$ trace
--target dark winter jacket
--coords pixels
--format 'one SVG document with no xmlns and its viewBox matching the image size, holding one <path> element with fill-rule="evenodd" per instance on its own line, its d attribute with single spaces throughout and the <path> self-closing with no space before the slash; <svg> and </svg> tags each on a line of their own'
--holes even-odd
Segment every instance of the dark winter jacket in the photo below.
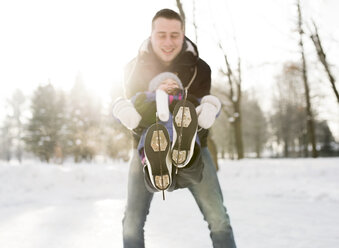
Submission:
<svg viewBox="0 0 339 248">
<path fill-rule="evenodd" d="M 149 38 L 141 45 L 138 56 L 131 61 L 126 67 L 125 72 L 125 94 L 128 99 L 140 92 L 144 92 L 148 90 L 149 82 L 157 75 L 162 72 L 173 72 L 179 77 L 184 87 L 188 85 L 194 75 L 195 67 L 197 68 L 197 74 L 193 82 L 187 92 L 197 98 L 201 98 L 206 95 L 210 95 L 211 81 L 211 70 L 209 66 L 206 62 L 199 58 L 198 50 L 195 44 L 187 38 L 185 36 L 185 39 L 182 50 L 170 65 L 166 67 L 160 61 L 153 51 L 150 40 Z M 207 140 L 208 130 L 203 130 L 198 133 L 202 146 L 207 146 Z"/>
</svg>

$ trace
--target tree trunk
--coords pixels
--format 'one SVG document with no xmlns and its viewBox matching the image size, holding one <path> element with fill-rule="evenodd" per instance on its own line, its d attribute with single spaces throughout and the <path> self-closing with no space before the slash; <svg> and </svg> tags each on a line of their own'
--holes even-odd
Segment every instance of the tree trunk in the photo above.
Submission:
<svg viewBox="0 0 339 248">
<path fill-rule="evenodd" d="M 287 158 L 289 157 L 289 150 L 288 141 L 286 140 L 284 140 L 284 157 Z"/>
<path fill-rule="evenodd" d="M 195 35 L 195 42 L 197 46 L 198 44 L 198 33 L 197 31 L 198 29 L 196 21 L 196 2 L 197 1 L 193 0 L 192 4 L 193 6 L 193 23 Z"/>
<path fill-rule="evenodd" d="M 234 78 L 233 72 L 231 68 L 226 54 L 220 42 L 219 43 L 219 48 L 223 51 L 224 55 L 225 62 L 227 70 L 226 77 L 227 75 L 229 86 L 229 92 L 228 96 L 231 103 L 232 101 L 233 111 L 233 116 L 231 115 L 224 109 L 226 115 L 234 118 L 234 122 L 232 123 L 234 128 L 234 134 L 237 151 L 238 159 L 244 158 L 244 151 L 242 138 L 241 107 L 241 78 L 240 61 L 240 57 L 238 63 L 238 78 Z"/>
<path fill-rule="evenodd" d="M 298 27 L 300 38 L 299 44 L 300 48 L 300 51 L 302 59 L 302 73 L 306 99 L 306 106 L 307 130 L 309 141 L 310 143 L 311 141 L 312 149 L 312 157 L 315 158 L 319 155 L 316 149 L 316 141 L 314 124 L 310 98 L 309 88 L 307 75 L 306 62 L 304 51 L 303 41 L 302 36 L 304 32 L 303 33 L 302 26 L 302 18 L 301 14 L 300 1 L 298 0 L 297 4 L 298 8 Z"/>
<path fill-rule="evenodd" d="M 176 3 L 179 10 L 180 15 L 182 19 L 184 28 L 185 28 L 185 21 L 186 23 L 185 16 L 185 12 L 184 12 L 182 4 L 180 0 L 176 0 Z"/>
<path fill-rule="evenodd" d="M 243 159 L 244 157 L 244 153 L 242 135 L 242 131 L 240 107 L 240 101 L 237 101 L 235 104 L 234 109 L 235 107 L 235 112 L 238 115 L 234 122 L 235 138 L 236 146 L 238 155 L 238 159 Z"/>
<path fill-rule="evenodd" d="M 335 79 L 331 71 L 328 63 L 326 59 L 326 55 L 323 49 L 321 42 L 316 24 L 313 22 L 315 33 L 310 36 L 313 42 L 315 47 L 320 61 L 323 65 L 328 76 L 330 82 L 338 103 L 339 103 L 339 94 L 335 84 Z"/>
<path fill-rule="evenodd" d="M 255 148 L 256 154 L 256 158 L 261 158 L 261 146 L 260 142 L 256 142 Z"/>
</svg>

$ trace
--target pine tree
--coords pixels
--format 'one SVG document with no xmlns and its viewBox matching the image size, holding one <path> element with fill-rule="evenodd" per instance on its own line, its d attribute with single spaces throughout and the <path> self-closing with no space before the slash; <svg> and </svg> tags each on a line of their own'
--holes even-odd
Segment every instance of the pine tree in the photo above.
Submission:
<svg viewBox="0 0 339 248">
<path fill-rule="evenodd" d="M 11 132 L 12 123 L 10 122 L 8 118 L 6 118 L 1 127 L 0 146 L 0 157 L 5 160 L 8 161 L 10 161 L 12 157 L 12 146 L 13 140 Z"/>
<path fill-rule="evenodd" d="M 260 106 L 257 99 L 253 98 L 254 97 L 250 98 L 247 94 L 243 94 L 242 108 L 243 116 L 247 117 L 242 119 L 243 123 L 242 122 L 244 133 L 244 140 L 245 148 L 246 152 L 254 152 L 259 159 L 263 150 L 264 146 L 268 139 L 268 123 Z"/>
<path fill-rule="evenodd" d="M 64 138 L 62 132 L 64 124 L 64 118 L 63 118 L 65 111 L 62 101 L 61 94 L 57 93 L 53 86 L 49 83 L 48 85 L 38 87 L 33 96 L 31 106 L 32 116 L 28 124 L 27 131 L 27 135 L 25 138 L 26 143 L 29 151 L 36 155 L 43 161 L 49 162 L 55 154 L 56 148 Z"/>
<path fill-rule="evenodd" d="M 335 140 L 331 131 L 328 125 L 327 121 L 318 121 L 320 122 L 316 122 L 316 131 L 318 144 L 321 146 L 320 153 L 323 156 L 331 156 L 335 155 Z"/>
<path fill-rule="evenodd" d="M 68 128 L 69 132 L 68 139 L 68 149 L 70 154 L 74 156 L 74 162 L 81 162 L 82 160 L 91 161 L 98 152 L 99 152 L 101 144 L 100 138 L 101 126 L 101 104 L 99 100 L 93 98 L 86 89 L 83 83 L 80 74 L 76 80 L 75 84 L 69 96 L 69 111 Z"/>
<path fill-rule="evenodd" d="M 110 158 L 117 159 L 122 159 L 126 162 L 129 158 L 129 153 L 132 146 L 132 142 L 133 138 L 129 130 L 116 121 L 112 116 L 108 116 L 105 121 L 104 135 L 102 140 L 105 145 L 105 152 Z"/>
<path fill-rule="evenodd" d="M 13 137 L 13 143 L 14 147 L 13 147 L 15 155 L 19 162 L 23 161 L 22 160 L 23 152 L 22 136 L 23 138 L 23 126 L 22 119 L 23 106 L 25 102 L 25 97 L 21 90 L 17 89 L 13 94 L 11 98 L 8 101 L 11 113 L 12 114 L 8 116 L 12 124 L 12 128 L 11 126 Z"/>
<path fill-rule="evenodd" d="M 300 72 L 301 68 L 300 64 L 291 62 L 284 64 L 281 74 L 276 77 L 276 88 L 275 97 L 273 101 L 273 112 L 271 117 L 272 131 L 277 143 L 278 144 L 283 146 L 283 153 L 284 157 L 307 156 L 307 138 L 306 134 L 307 132 L 304 123 L 306 117 L 305 112 L 305 105 L 302 76 Z"/>
<path fill-rule="evenodd" d="M 17 88 L 9 99 L 7 99 L 6 109 L 7 114 L 2 124 L 0 133 L 1 137 L 0 146 L 0 156 L 5 159 L 9 161 L 14 156 L 20 163 L 23 155 L 23 148 L 24 150 L 22 138 L 24 129 L 22 119 L 23 121 L 23 113 L 22 115 L 24 109 L 25 97 L 21 91 Z"/>
</svg>

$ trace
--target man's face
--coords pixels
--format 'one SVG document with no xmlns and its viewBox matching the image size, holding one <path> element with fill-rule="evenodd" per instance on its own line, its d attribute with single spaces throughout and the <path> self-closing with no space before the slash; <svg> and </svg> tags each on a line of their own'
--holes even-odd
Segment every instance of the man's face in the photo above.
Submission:
<svg viewBox="0 0 339 248">
<path fill-rule="evenodd" d="M 169 65 L 180 52 L 181 51 L 184 39 L 184 33 L 182 29 L 181 22 L 177 20 L 173 19 L 168 19 L 160 17 L 154 21 L 153 26 L 151 37 L 151 41 L 154 52 L 165 65 Z"/>
</svg>

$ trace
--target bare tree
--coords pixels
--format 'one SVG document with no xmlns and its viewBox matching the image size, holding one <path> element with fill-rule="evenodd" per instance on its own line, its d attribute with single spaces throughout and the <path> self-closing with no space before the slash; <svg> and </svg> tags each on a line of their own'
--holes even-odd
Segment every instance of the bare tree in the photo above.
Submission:
<svg viewBox="0 0 339 248">
<path fill-rule="evenodd" d="M 198 27 L 196 21 L 196 2 L 197 1 L 193 0 L 192 4 L 193 6 L 193 24 L 195 35 L 195 43 L 198 44 L 198 32 L 197 34 Z"/>
<path fill-rule="evenodd" d="M 310 142 L 312 146 L 312 157 L 315 158 L 319 155 L 316 149 L 316 143 L 315 130 L 313 116 L 311 106 L 309 85 L 307 76 L 307 72 L 305 55 L 303 41 L 303 36 L 304 32 L 302 26 L 302 16 L 300 4 L 300 0 L 297 0 L 298 18 L 298 22 L 299 42 L 300 50 L 302 61 L 302 70 L 303 80 L 305 92 L 306 99 L 307 129 L 308 137 Z"/>
<path fill-rule="evenodd" d="M 238 160 L 244 158 L 243 138 L 242 129 L 242 123 L 241 118 L 242 120 L 241 109 L 241 101 L 242 93 L 241 84 L 242 80 L 241 75 L 241 62 L 240 57 L 238 58 L 237 77 L 234 73 L 229 63 L 227 55 L 220 41 L 219 41 L 218 45 L 223 53 L 226 66 L 226 72 L 222 71 L 225 76 L 226 74 L 228 81 L 228 92 L 226 95 L 228 99 L 232 106 L 232 112 L 230 112 L 223 107 L 223 110 L 227 115 L 234 129 L 235 141 L 238 156 Z"/>
<path fill-rule="evenodd" d="M 24 129 L 22 121 L 23 117 L 23 106 L 25 102 L 25 97 L 22 92 L 21 90 L 17 89 L 13 94 L 11 98 L 7 100 L 8 105 L 10 113 L 6 118 L 7 118 L 6 123 L 8 129 L 8 133 L 11 137 L 11 145 L 16 158 L 20 162 L 22 161 L 23 151 L 23 129 Z"/>
<path fill-rule="evenodd" d="M 196 1 L 194 0 L 192 2 L 192 10 L 193 20 L 192 24 L 194 28 L 195 40 L 196 45 L 198 42 L 198 31 L 197 33 L 198 27 L 196 21 Z M 186 17 L 185 12 L 183 8 L 183 5 L 180 0 L 176 0 L 176 3 L 179 10 L 179 12 L 183 21 L 184 25 L 184 28 L 186 25 Z"/>
<path fill-rule="evenodd" d="M 224 160 L 226 154 L 231 160 L 237 158 L 236 153 L 234 137 L 234 128 L 231 121 L 229 121 L 229 117 L 226 113 L 230 112 L 228 109 L 232 109 L 232 104 L 228 103 L 228 99 L 225 99 L 225 90 L 223 86 L 215 85 L 211 88 L 212 94 L 216 96 L 221 100 L 223 109 L 226 109 L 221 112 L 212 128 L 212 137 L 215 142 L 217 146 L 218 152 Z"/>
<path fill-rule="evenodd" d="M 209 135 L 208 138 L 208 147 L 210 151 L 214 162 L 216 167 L 217 170 L 218 168 L 217 149 L 214 140 L 213 140 L 211 135 Z M 186 17 L 185 12 L 183 8 L 183 6 L 180 0 L 176 0 L 177 6 L 179 10 L 181 16 L 183 20 L 185 27 Z M 195 30 L 195 34 L 196 40 L 197 42 L 197 26 L 195 20 L 195 2 L 194 0 L 193 7 L 193 25 Z"/>
<path fill-rule="evenodd" d="M 333 90 L 339 104 L 339 94 L 335 84 L 337 82 L 336 81 L 330 69 L 330 67 L 326 58 L 326 55 L 323 49 L 323 48 L 319 34 L 318 29 L 314 21 L 313 20 L 314 31 L 310 36 L 311 40 L 312 40 L 314 45 L 317 52 L 318 57 L 320 61 L 323 65 L 330 81 Z"/>
<path fill-rule="evenodd" d="M 185 28 L 186 18 L 185 13 L 183 7 L 183 6 L 180 0 L 176 0 L 176 3 L 179 10 L 179 12 L 183 21 L 184 26 Z"/>
</svg>

